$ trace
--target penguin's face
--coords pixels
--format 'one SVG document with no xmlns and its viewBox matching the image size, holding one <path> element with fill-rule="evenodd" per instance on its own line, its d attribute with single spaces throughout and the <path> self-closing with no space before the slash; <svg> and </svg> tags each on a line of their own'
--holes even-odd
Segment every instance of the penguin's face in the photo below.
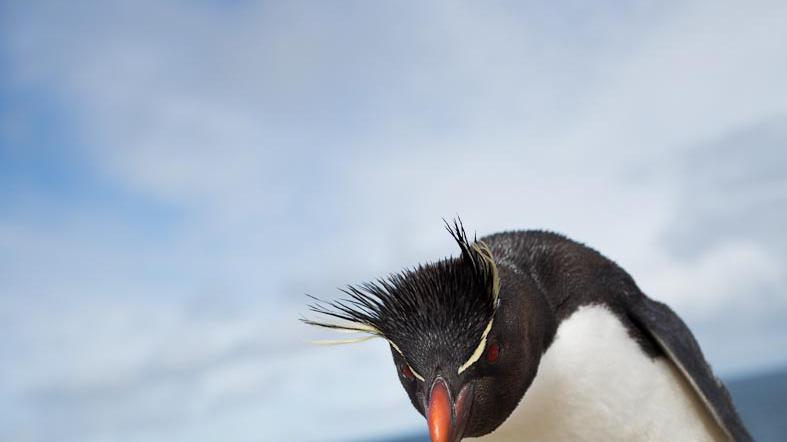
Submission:
<svg viewBox="0 0 787 442">
<path fill-rule="evenodd" d="M 447 227 L 463 252 L 459 258 L 446 259 L 397 274 L 385 279 L 344 290 L 349 299 L 313 305 L 311 310 L 339 319 L 341 323 L 304 320 L 309 324 L 341 330 L 362 332 L 386 339 L 390 345 L 398 375 L 415 408 L 426 417 L 432 442 L 456 442 L 463 438 L 484 435 L 499 427 L 515 408 L 534 377 L 544 345 L 541 341 L 543 318 L 549 316 L 527 280 L 496 265 L 492 251 L 482 242 L 469 243 L 460 223 Z"/>
<path fill-rule="evenodd" d="M 479 357 L 460 371 L 467 361 L 457 357 L 458 353 L 449 348 L 442 350 L 440 341 L 433 342 L 430 336 L 424 336 L 414 347 L 427 349 L 433 356 L 425 360 L 407 354 L 413 343 L 390 345 L 398 376 L 414 407 L 427 419 L 430 435 L 433 442 L 454 442 L 466 437 L 478 437 L 492 432 L 504 422 L 517 406 L 535 376 L 544 344 L 540 337 L 547 336 L 544 318 L 549 317 L 537 297 L 521 296 L 523 290 L 532 291 L 532 287 L 501 269 L 501 285 L 500 302 Z M 468 349 L 474 355 L 477 348 Z"/>
</svg>

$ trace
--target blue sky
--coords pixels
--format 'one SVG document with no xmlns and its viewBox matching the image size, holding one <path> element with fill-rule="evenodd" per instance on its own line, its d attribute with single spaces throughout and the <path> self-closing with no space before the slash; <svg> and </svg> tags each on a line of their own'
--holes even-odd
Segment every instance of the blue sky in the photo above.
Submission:
<svg viewBox="0 0 787 442">
<path fill-rule="evenodd" d="M 298 323 L 308 294 L 338 297 L 336 288 L 456 252 L 440 221 L 457 213 L 480 235 L 514 227 L 556 230 L 597 248 L 627 269 L 649 295 L 672 305 L 691 324 L 717 372 L 730 377 L 786 365 L 787 355 L 772 349 L 787 342 L 787 100 L 787 7 L 781 2 L 678 2 L 586 3 L 268 2 L 4 2 L 0 9 L 0 360 L 0 439 L 23 441 L 176 441 L 347 440 L 421 429 L 423 424 L 399 387 L 384 344 L 374 342 L 339 348 L 314 348 L 307 340 L 325 336 Z"/>
</svg>

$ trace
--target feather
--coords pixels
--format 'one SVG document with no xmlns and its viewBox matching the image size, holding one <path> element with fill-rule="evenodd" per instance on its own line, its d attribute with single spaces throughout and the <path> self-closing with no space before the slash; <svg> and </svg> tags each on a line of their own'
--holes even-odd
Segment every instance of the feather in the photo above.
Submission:
<svg viewBox="0 0 787 442">
<path fill-rule="evenodd" d="M 475 240 L 470 242 L 459 218 L 450 223 L 444 220 L 446 228 L 460 248 L 460 256 L 423 265 L 355 286 L 350 285 L 340 290 L 347 296 L 343 299 L 326 301 L 311 296 L 315 303 L 309 306 L 312 312 L 325 316 L 328 320 L 301 319 L 307 324 L 347 332 L 360 332 L 386 339 L 410 364 L 412 368 L 423 366 L 433 355 L 429 353 L 432 344 L 441 343 L 440 348 L 462 361 L 468 361 L 464 369 L 479 357 L 485 345 L 485 340 L 497 307 L 500 287 L 499 273 L 491 250 L 485 243 Z M 342 340 L 348 343 L 360 341 Z"/>
</svg>

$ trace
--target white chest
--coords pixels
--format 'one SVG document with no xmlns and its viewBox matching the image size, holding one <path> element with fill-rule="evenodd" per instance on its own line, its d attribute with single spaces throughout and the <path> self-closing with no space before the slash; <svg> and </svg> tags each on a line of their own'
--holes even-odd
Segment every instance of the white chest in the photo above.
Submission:
<svg viewBox="0 0 787 442">
<path fill-rule="evenodd" d="M 561 323 L 554 342 L 542 358 L 537 376 L 515 411 L 495 432 L 476 440 L 487 442 L 538 441 L 552 442 L 567 441 L 718 441 L 725 440 L 697 397 L 670 361 L 664 358 L 650 359 L 629 336 L 623 324 L 604 306 L 584 306 Z"/>
</svg>

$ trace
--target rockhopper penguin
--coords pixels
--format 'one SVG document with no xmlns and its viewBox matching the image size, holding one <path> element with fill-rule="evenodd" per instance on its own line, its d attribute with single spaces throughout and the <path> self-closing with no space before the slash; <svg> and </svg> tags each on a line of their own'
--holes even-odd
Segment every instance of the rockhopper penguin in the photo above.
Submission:
<svg viewBox="0 0 787 442">
<path fill-rule="evenodd" d="M 413 268 L 379 281 L 345 288 L 347 299 L 329 302 L 317 301 L 310 310 L 330 317 L 325 320 L 304 319 L 308 324 L 365 334 L 363 338 L 335 342 L 353 342 L 380 336 L 389 342 L 398 376 L 414 407 L 426 417 L 432 442 L 456 442 L 468 437 L 480 437 L 480 441 L 751 441 L 723 384 L 715 377 L 690 330 L 670 308 L 645 296 L 625 271 L 594 250 L 557 234 L 541 231 L 520 231 L 495 234 L 470 242 L 459 220 L 445 225 L 462 250 L 460 256 Z"/>
</svg>

